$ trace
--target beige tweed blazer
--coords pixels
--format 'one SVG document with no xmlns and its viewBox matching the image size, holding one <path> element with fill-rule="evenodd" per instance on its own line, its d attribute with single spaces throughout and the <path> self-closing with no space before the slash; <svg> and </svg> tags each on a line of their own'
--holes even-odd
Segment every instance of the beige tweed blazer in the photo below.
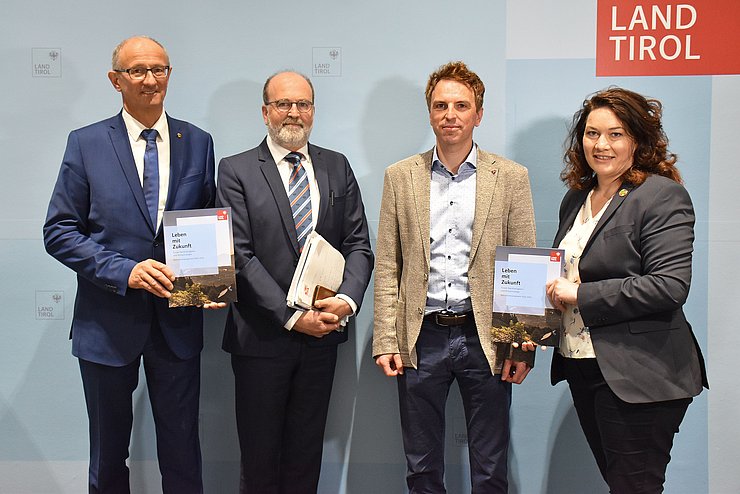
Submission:
<svg viewBox="0 0 740 494">
<path fill-rule="evenodd" d="M 373 356 L 400 352 L 404 366 L 416 367 L 417 359 L 415 347 L 421 328 L 425 308 L 430 267 L 430 187 L 433 150 L 396 162 L 386 169 L 378 230 L 374 291 L 374 315 Z M 527 169 L 512 161 L 479 149 L 477 157 L 476 196 L 468 275 L 473 309 L 481 344 L 493 373 L 499 373 L 503 362 L 498 361 L 490 333 L 495 246 L 535 246 L 535 223 L 531 192 Z"/>
</svg>

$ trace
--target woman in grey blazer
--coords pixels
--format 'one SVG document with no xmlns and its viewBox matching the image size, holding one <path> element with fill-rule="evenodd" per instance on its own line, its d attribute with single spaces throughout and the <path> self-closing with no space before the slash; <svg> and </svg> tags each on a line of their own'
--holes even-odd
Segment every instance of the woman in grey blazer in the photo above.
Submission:
<svg viewBox="0 0 740 494">
<path fill-rule="evenodd" d="M 554 245 L 566 250 L 566 275 L 548 284 L 547 293 L 554 305 L 563 312 L 563 329 L 559 348 L 554 354 L 551 372 L 552 383 L 567 380 L 580 422 L 597 464 L 612 493 L 661 493 L 674 436 L 692 399 L 708 386 L 702 354 L 682 310 L 690 286 L 695 217 L 692 204 L 675 164 L 677 157 L 667 150 L 668 140 L 661 125 L 662 103 L 621 88 L 609 88 L 588 98 L 573 118 L 561 179 L 570 187 L 562 202 Z"/>
</svg>

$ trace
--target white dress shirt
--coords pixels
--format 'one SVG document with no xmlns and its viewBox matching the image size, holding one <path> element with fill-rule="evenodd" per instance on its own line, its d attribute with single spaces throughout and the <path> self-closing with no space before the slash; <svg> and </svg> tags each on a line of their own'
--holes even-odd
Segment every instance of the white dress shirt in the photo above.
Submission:
<svg viewBox="0 0 740 494">
<path fill-rule="evenodd" d="M 295 152 L 300 153 L 303 157 L 301 163 L 306 172 L 311 196 L 312 218 L 312 227 L 315 228 L 319 213 L 320 197 L 319 188 L 315 176 L 312 162 L 308 150 L 308 145 L 306 144 Z M 287 195 L 289 190 L 289 181 L 293 168 L 293 164 L 284 159 L 291 151 L 279 145 L 268 134 L 267 139 L 267 144 L 273 159 L 276 164 Z M 304 311 L 297 310 L 284 326 L 286 329 L 291 330 Z M 352 316 L 357 312 L 357 305 L 349 296 L 342 294 L 337 294 L 337 297 L 347 302 L 352 310 Z M 340 319 L 341 326 L 346 326 L 349 316 Z"/>
<path fill-rule="evenodd" d="M 158 134 L 156 139 L 158 154 L 159 186 L 159 199 L 156 228 L 158 229 L 162 219 L 168 195 L 170 172 L 170 144 L 168 124 L 164 110 L 156 123 L 150 128 L 157 130 Z M 141 136 L 141 132 L 150 127 L 146 127 L 123 109 L 122 115 L 127 131 L 140 182 L 143 188 L 144 156 L 146 148 L 146 140 Z"/>
</svg>

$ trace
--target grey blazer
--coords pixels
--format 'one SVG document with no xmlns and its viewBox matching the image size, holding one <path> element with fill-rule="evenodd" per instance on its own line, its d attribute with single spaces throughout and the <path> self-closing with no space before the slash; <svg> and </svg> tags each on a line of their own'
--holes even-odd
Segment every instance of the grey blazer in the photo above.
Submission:
<svg viewBox="0 0 740 494">
<path fill-rule="evenodd" d="M 378 230 L 375 279 L 373 355 L 400 353 L 404 366 L 416 367 L 417 359 L 415 347 L 421 328 L 426 303 L 430 265 L 430 194 L 431 170 L 433 151 L 412 156 L 391 166 L 386 170 Z M 526 168 L 514 162 L 479 149 L 477 157 L 476 196 L 468 275 L 473 309 L 481 344 L 493 373 L 499 373 L 503 363 L 498 359 L 490 333 L 491 324 L 494 257 L 496 245 L 535 246 L 535 223 L 529 179 Z"/>
<path fill-rule="evenodd" d="M 708 386 L 703 358 L 695 337 L 682 309 L 689 292 L 691 277 L 695 216 L 690 198 L 684 187 L 665 177 L 651 175 L 641 186 L 624 184 L 608 206 L 584 249 L 579 266 L 581 282 L 578 292 L 578 305 L 585 324 L 589 327 L 597 361 L 607 383 L 618 398 L 631 403 L 643 403 L 692 397 Z M 554 243 L 556 247 L 570 228 L 589 191 L 570 190 L 561 203 L 558 231 Z M 552 385 L 563 380 L 563 357 L 556 352 L 553 358 L 551 370 Z"/>
</svg>

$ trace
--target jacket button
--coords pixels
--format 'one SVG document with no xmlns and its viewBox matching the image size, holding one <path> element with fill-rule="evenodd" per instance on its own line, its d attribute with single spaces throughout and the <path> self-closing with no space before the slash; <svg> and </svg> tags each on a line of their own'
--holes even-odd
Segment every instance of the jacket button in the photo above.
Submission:
<svg viewBox="0 0 740 494">
<path fill-rule="evenodd" d="M 423 314 L 423 312 L 424 312 L 422 308 L 417 308 L 417 310 L 419 314 Z"/>
<path fill-rule="evenodd" d="M 158 247 L 160 246 L 160 243 L 156 241 L 153 243 L 153 247 L 157 248 Z"/>
</svg>

